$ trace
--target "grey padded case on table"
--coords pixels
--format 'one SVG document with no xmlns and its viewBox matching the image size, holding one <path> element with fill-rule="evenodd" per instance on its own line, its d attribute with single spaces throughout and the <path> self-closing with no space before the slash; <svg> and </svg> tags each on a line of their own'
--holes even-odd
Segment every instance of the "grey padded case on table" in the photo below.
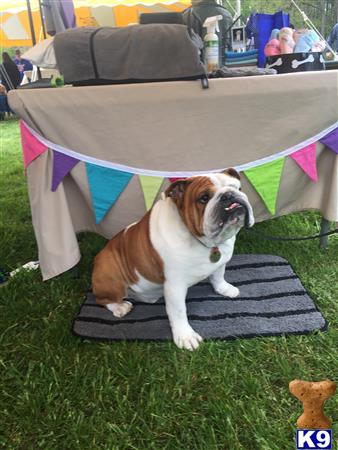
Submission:
<svg viewBox="0 0 338 450">
<path fill-rule="evenodd" d="M 57 62 L 60 73 L 64 75 L 65 83 L 70 84 L 96 84 L 155 81 L 206 78 L 205 68 L 200 58 L 200 52 L 202 45 L 202 39 L 184 25 L 174 24 L 148 24 L 146 25 L 134 25 L 122 28 L 104 27 L 83 27 L 75 29 L 70 29 L 57 34 L 54 39 L 54 49 Z"/>
</svg>

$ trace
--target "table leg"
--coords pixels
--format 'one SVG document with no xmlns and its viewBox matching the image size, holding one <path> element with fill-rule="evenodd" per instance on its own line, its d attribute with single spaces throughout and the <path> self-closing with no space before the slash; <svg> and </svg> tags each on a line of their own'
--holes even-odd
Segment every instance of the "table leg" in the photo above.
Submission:
<svg viewBox="0 0 338 450">
<path fill-rule="evenodd" d="M 330 222 L 326 219 L 323 217 L 322 216 L 321 225 L 321 234 L 325 234 L 325 233 L 329 232 L 330 228 Z M 322 249 L 326 249 L 328 246 L 328 236 L 325 236 L 320 238 L 320 248 Z"/>
</svg>

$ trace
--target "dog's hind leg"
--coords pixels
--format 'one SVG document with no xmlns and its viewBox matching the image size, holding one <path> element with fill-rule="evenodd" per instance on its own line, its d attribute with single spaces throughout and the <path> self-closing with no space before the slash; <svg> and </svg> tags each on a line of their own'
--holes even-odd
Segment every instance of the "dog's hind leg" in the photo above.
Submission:
<svg viewBox="0 0 338 450">
<path fill-rule="evenodd" d="M 110 310 L 113 314 L 114 316 L 119 318 L 123 317 L 129 313 L 132 309 L 133 307 L 132 303 L 126 300 L 124 300 L 120 303 L 112 303 L 106 304 L 106 308 Z"/>
<path fill-rule="evenodd" d="M 121 318 L 130 312 L 133 306 L 129 301 L 124 300 L 127 291 L 125 283 L 117 266 L 115 271 L 111 264 L 110 257 L 106 258 L 105 254 L 101 252 L 95 259 L 94 267 L 92 277 L 92 284 L 93 292 L 96 298 L 96 302 L 111 311 L 115 317 Z"/>
</svg>

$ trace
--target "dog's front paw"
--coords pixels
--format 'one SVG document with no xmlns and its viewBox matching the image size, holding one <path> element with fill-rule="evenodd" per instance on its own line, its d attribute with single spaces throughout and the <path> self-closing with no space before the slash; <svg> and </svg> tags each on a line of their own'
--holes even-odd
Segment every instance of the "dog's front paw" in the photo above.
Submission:
<svg viewBox="0 0 338 450">
<path fill-rule="evenodd" d="M 200 343 L 201 341 L 202 343 L 203 338 L 190 327 L 186 330 L 184 331 L 180 330 L 174 330 L 173 333 L 173 338 L 176 345 L 181 349 L 186 349 L 190 351 L 192 351 L 198 348 Z"/>
<path fill-rule="evenodd" d="M 132 303 L 128 301 L 124 301 L 120 303 L 111 303 L 106 305 L 107 309 L 108 309 L 112 312 L 115 317 L 120 318 L 124 317 L 124 316 L 130 312 L 133 307 Z"/>
<path fill-rule="evenodd" d="M 239 296 L 240 292 L 239 289 L 232 285 L 224 281 L 224 283 L 223 283 L 216 288 L 215 291 L 219 294 L 223 296 L 231 298 L 235 298 Z"/>
</svg>

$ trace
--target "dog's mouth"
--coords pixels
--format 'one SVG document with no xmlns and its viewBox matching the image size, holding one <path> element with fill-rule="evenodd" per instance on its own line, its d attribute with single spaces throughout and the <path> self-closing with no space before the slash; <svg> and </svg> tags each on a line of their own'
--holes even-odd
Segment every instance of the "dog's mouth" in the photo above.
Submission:
<svg viewBox="0 0 338 450">
<path fill-rule="evenodd" d="M 245 206 L 237 201 L 233 201 L 228 203 L 224 208 L 221 215 L 221 219 L 218 222 L 218 226 L 219 232 L 226 225 L 233 225 L 240 224 L 241 221 L 242 223 L 247 212 Z"/>
<path fill-rule="evenodd" d="M 250 228 L 253 224 L 253 219 L 251 206 L 246 197 L 240 193 L 224 193 L 217 198 L 218 201 L 210 206 L 210 212 L 206 215 L 207 220 L 205 229 L 207 237 L 220 243 L 226 240 L 237 234 L 242 227 Z"/>
<path fill-rule="evenodd" d="M 240 208 L 244 208 L 245 207 L 241 204 L 237 202 L 234 202 L 229 205 L 229 206 L 224 208 L 225 212 L 228 214 L 232 214 L 232 213 Z"/>
</svg>

